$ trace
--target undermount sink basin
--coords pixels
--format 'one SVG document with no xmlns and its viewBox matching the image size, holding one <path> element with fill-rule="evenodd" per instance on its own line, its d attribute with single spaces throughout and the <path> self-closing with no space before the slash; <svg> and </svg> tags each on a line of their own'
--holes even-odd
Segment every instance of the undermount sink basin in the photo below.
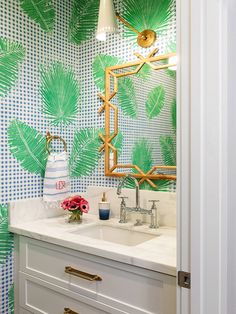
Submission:
<svg viewBox="0 0 236 314">
<path fill-rule="evenodd" d="M 81 235 L 84 236 L 96 239 L 110 242 L 124 245 L 129 246 L 135 246 L 142 243 L 152 239 L 156 237 L 158 235 L 154 235 L 146 233 L 129 230 L 109 226 L 101 225 L 92 225 L 94 226 L 89 226 L 79 230 L 74 231 L 73 233 L 76 233 Z"/>
</svg>

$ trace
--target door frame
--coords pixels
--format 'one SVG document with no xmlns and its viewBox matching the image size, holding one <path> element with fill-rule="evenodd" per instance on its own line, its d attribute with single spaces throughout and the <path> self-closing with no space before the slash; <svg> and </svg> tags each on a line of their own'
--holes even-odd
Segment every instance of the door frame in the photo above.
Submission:
<svg viewBox="0 0 236 314">
<path fill-rule="evenodd" d="M 177 272 L 180 270 L 190 272 L 190 235 L 191 231 L 190 226 L 190 155 L 190 100 L 190 36 L 190 21 L 189 17 L 190 11 L 190 1 L 186 0 L 176 0 L 177 40 L 177 56 L 178 60 L 177 79 Z M 190 314 L 190 290 L 181 288 L 177 285 L 177 314 Z"/>
<path fill-rule="evenodd" d="M 228 43 L 227 28 L 228 0 L 177 0 L 177 54 L 180 59 L 177 77 L 177 120 L 178 124 L 177 131 L 177 191 L 178 195 L 177 214 L 177 270 L 191 271 L 191 290 L 177 287 L 177 314 L 227 314 L 227 175 L 228 171 L 227 164 L 227 68 Z"/>
</svg>

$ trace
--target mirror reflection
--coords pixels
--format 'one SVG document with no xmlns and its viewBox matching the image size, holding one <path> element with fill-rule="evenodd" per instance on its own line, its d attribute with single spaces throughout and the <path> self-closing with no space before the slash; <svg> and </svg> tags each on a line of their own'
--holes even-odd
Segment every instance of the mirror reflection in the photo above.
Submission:
<svg viewBox="0 0 236 314">
<path fill-rule="evenodd" d="M 138 62 L 134 63 L 117 65 L 106 69 L 105 122 L 105 166 L 107 171 L 107 175 L 118 176 L 123 176 L 128 173 L 134 173 L 137 178 L 141 179 L 141 183 L 148 183 L 154 188 L 156 184 L 154 180 L 160 179 L 175 180 L 176 176 L 176 73 L 176 64 L 172 61 L 175 54 L 172 54 L 156 57 L 149 58 L 147 62 L 142 63 L 142 59 Z M 119 145 L 122 138 L 122 146 Z"/>
</svg>

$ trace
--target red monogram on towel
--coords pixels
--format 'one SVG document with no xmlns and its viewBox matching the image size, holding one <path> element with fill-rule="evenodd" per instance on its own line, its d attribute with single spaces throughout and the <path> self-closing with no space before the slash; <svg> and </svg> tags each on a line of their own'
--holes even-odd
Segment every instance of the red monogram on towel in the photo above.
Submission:
<svg viewBox="0 0 236 314">
<path fill-rule="evenodd" d="M 56 188 L 57 190 L 61 190 L 65 188 L 66 186 L 66 182 L 64 181 L 59 181 L 57 182 L 56 183 Z"/>
</svg>

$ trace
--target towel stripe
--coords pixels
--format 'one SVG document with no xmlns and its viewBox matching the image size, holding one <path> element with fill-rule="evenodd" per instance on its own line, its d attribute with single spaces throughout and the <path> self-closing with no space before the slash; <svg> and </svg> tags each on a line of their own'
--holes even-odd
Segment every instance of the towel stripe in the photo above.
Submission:
<svg viewBox="0 0 236 314">
<path fill-rule="evenodd" d="M 63 155 L 59 155 L 57 154 L 53 156 L 49 156 L 49 157 L 46 168 L 44 182 L 44 186 L 43 197 L 45 201 L 54 201 L 61 200 L 69 195 L 70 187 L 68 168 L 68 163 L 67 158 L 63 160 Z"/>
<path fill-rule="evenodd" d="M 62 171 L 66 171 L 69 169 L 66 167 L 57 167 L 53 168 L 51 167 L 47 167 L 46 172 L 57 172 Z"/>
<path fill-rule="evenodd" d="M 63 192 L 54 193 L 50 194 L 52 193 L 44 193 L 45 196 L 54 196 L 64 194 L 68 194 L 69 193 L 68 190 Z"/>
<path fill-rule="evenodd" d="M 68 175 L 64 175 L 66 176 L 52 177 L 45 177 L 45 179 L 55 179 L 68 178 Z"/>
<path fill-rule="evenodd" d="M 54 163 L 64 162 L 62 163 L 65 164 L 65 159 L 59 159 L 57 160 L 51 160 L 49 161 L 53 164 Z"/>
</svg>

